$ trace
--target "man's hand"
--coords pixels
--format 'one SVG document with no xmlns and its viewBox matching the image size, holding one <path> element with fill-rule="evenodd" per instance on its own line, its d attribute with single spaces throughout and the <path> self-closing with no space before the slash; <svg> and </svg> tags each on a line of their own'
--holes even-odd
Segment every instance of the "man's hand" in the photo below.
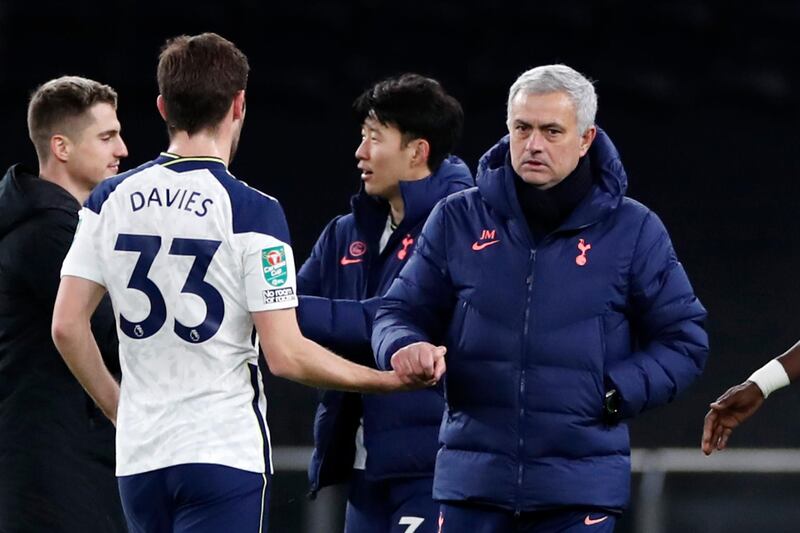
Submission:
<svg viewBox="0 0 800 533">
<path fill-rule="evenodd" d="M 411 386 L 423 385 L 428 386 L 437 384 L 446 369 L 444 356 L 447 348 L 443 346 L 435 346 L 426 342 L 417 342 L 398 350 L 391 358 L 391 365 L 397 375 L 404 384 Z"/>
<path fill-rule="evenodd" d="M 750 381 L 746 381 L 729 389 L 714 402 L 710 404 L 710 409 L 705 418 L 701 445 L 702 451 L 709 456 L 713 451 L 725 449 L 729 438 L 733 430 L 755 413 L 764 401 L 764 396 L 756 384 Z"/>
</svg>

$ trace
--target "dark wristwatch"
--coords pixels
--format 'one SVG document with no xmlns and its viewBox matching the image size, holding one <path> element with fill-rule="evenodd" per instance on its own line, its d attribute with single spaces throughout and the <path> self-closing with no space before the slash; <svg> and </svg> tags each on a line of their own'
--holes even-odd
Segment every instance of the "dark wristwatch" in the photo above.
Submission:
<svg viewBox="0 0 800 533">
<path fill-rule="evenodd" d="M 603 415 L 605 420 L 610 423 L 615 423 L 619 421 L 620 417 L 620 407 L 621 399 L 620 395 L 616 389 L 610 389 L 605 393 Z"/>
</svg>

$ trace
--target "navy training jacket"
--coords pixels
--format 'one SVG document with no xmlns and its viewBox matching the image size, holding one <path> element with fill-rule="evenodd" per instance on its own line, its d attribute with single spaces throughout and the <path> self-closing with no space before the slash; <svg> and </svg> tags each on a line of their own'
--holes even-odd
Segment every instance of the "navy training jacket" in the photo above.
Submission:
<svg viewBox="0 0 800 533">
<path fill-rule="evenodd" d="M 477 187 L 448 197 L 434 208 L 420 236 L 416 252 L 388 292 L 374 322 L 373 345 L 379 367 L 387 369 L 396 350 L 415 341 L 444 342 L 448 348 L 445 380 L 446 414 L 442 426 L 434 480 L 435 500 L 483 503 L 521 512 L 578 505 L 622 511 L 630 500 L 630 448 L 627 424 L 606 425 L 602 417 L 605 391 L 616 388 L 621 395 L 621 416 L 628 419 L 649 408 L 668 403 L 701 374 L 708 352 L 704 307 L 698 301 L 659 218 L 645 206 L 624 196 L 628 181 L 614 145 L 600 129 L 589 153 L 594 182 L 591 191 L 559 228 L 535 243 L 517 201 L 507 136 L 487 152 L 478 164 Z"/>
<path fill-rule="evenodd" d="M 449 194 L 474 186 L 474 181 L 468 168 L 459 158 L 450 156 L 434 174 L 422 180 L 400 183 L 405 209 L 404 219 L 391 236 L 383 252 L 378 254 L 379 243 L 389 212 L 388 202 L 368 196 L 363 189 L 351 199 L 352 212 L 333 219 L 321 234 L 310 256 L 298 272 L 298 291 L 300 295 L 298 319 L 304 335 L 359 363 L 374 366 L 374 358 L 370 344 L 373 318 L 383 295 L 412 254 L 419 232 L 434 205 Z M 367 452 L 366 475 L 371 479 L 433 475 L 444 402 L 441 390 L 431 389 L 386 395 L 363 395 L 324 390 L 316 415 L 314 430 L 315 448 L 309 468 L 309 479 L 312 494 L 325 486 L 346 481 L 352 472 L 355 449 L 355 435 L 363 412 L 365 445 Z"/>
</svg>

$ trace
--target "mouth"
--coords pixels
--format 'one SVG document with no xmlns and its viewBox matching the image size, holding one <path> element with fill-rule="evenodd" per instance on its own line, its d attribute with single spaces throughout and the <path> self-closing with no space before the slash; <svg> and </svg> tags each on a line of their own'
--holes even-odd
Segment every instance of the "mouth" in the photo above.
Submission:
<svg viewBox="0 0 800 533">
<path fill-rule="evenodd" d="M 546 165 L 544 162 L 536 160 L 526 160 L 522 162 L 522 167 L 531 169 L 536 170 L 546 167 Z"/>
<path fill-rule="evenodd" d="M 116 172 L 117 171 L 119 170 L 119 166 L 120 164 L 121 163 L 117 162 L 109 165 L 108 164 L 108 168 Z"/>
<path fill-rule="evenodd" d="M 366 181 L 370 179 L 374 173 L 370 170 L 361 168 L 362 171 L 361 176 L 362 181 Z"/>
</svg>

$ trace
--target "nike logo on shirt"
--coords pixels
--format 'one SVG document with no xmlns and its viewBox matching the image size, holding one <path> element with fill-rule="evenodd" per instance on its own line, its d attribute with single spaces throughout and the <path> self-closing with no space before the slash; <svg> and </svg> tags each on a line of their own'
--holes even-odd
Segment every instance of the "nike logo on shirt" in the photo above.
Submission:
<svg viewBox="0 0 800 533">
<path fill-rule="evenodd" d="M 588 526 L 594 525 L 603 522 L 608 519 L 608 516 L 603 516 L 599 518 L 593 519 L 588 515 L 587 515 L 584 520 L 584 524 Z"/>
<path fill-rule="evenodd" d="M 340 264 L 343 266 L 360 263 L 364 260 L 360 258 L 358 259 L 354 259 L 348 258 L 345 256 L 343 256 L 340 261 Z"/>
<path fill-rule="evenodd" d="M 477 242 L 477 241 L 472 244 L 472 250 L 477 251 L 483 250 L 485 248 L 492 245 L 497 243 L 501 241 L 498 240 L 491 240 L 493 241 L 489 241 L 481 243 Z"/>
</svg>

